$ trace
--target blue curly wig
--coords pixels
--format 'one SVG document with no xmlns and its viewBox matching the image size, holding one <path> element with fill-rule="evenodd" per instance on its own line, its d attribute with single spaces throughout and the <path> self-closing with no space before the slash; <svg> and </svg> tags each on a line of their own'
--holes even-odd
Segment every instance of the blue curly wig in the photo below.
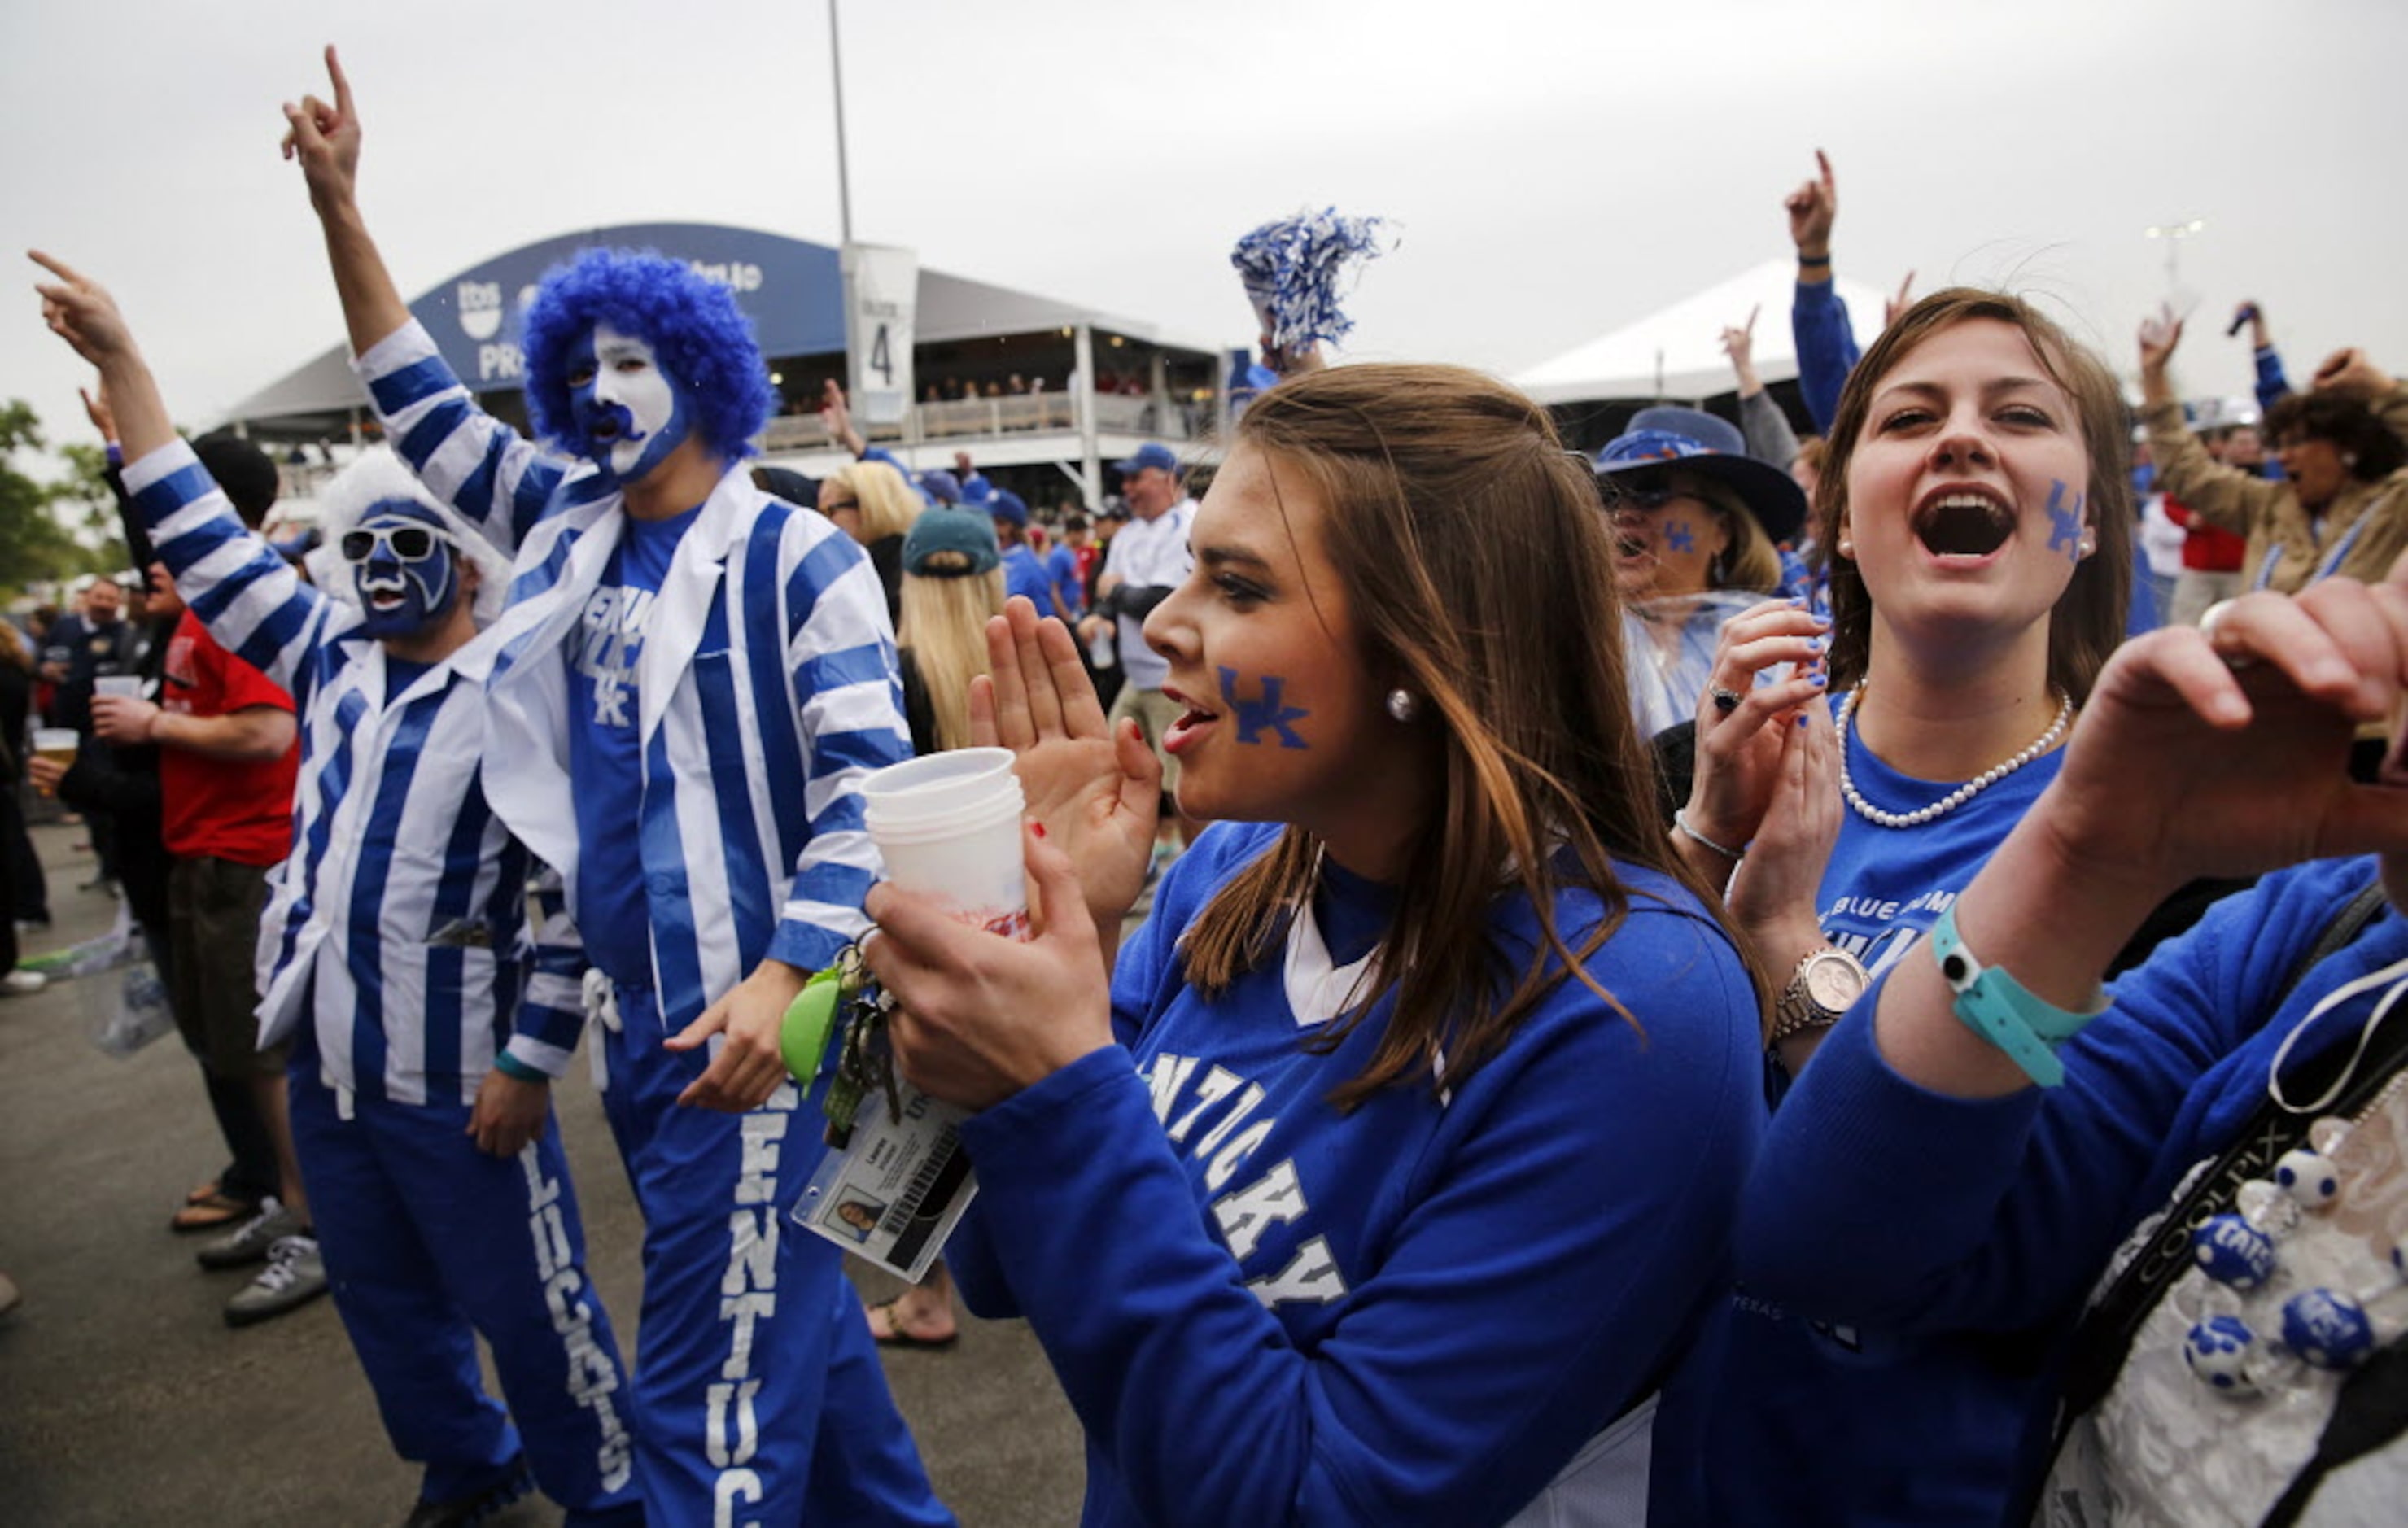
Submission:
<svg viewBox="0 0 2408 1528">
<path fill-rule="evenodd" d="M 695 433 L 716 455 L 732 462 L 752 453 L 749 438 L 760 431 L 772 411 L 773 393 L 751 323 L 728 290 L 658 251 L 590 249 L 546 275 L 525 312 L 523 325 L 527 406 L 537 434 L 587 454 L 575 438 L 566 378 L 566 353 L 600 321 L 648 342 L 670 380 L 687 393 L 695 413 Z"/>
</svg>

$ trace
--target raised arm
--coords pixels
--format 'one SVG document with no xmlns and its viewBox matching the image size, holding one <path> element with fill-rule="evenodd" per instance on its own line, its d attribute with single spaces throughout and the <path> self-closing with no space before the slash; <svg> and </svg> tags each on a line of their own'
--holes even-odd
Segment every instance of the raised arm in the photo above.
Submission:
<svg viewBox="0 0 2408 1528">
<path fill-rule="evenodd" d="M 1837 210 L 1836 179 L 1827 154 L 1816 150 L 1817 173 L 1793 191 L 1784 203 L 1799 266 L 1792 318 L 1802 396 L 1818 430 L 1828 434 L 1835 416 L 1839 396 L 1858 355 L 1845 302 L 1838 295 L 1832 270 L 1830 239 Z"/>
<path fill-rule="evenodd" d="M 354 353 L 364 353 L 409 321 L 409 313 L 366 227 L 356 200 L 356 179 L 362 144 L 360 121 L 351 90 L 333 45 L 326 47 L 324 56 L 335 98 L 331 105 L 312 93 L 281 107 L 289 127 L 280 148 L 286 160 L 298 161 L 326 242 L 328 254 Z"/>
<path fill-rule="evenodd" d="M 1753 331 L 1761 307 L 1752 309 L 1745 326 L 1726 326 L 1720 337 L 1736 377 L 1742 431 L 1748 455 L 1786 471 L 1799 453 L 1799 442 L 1786 419 L 1763 384 L 1754 365 L 1752 354 Z"/>
<path fill-rule="evenodd" d="M 185 601 L 218 642 L 298 697 L 309 678 L 308 661 L 326 631 L 330 608 L 324 596 L 302 580 L 265 540 L 248 529 L 188 445 L 175 435 L 156 383 L 117 305 L 106 289 L 54 258 L 36 252 L 32 256 L 57 278 L 39 286 L 49 326 L 100 372 L 102 393 L 128 459 L 121 484 L 160 559 L 166 563 Z M 178 746 L 231 758 L 273 757 L 291 743 L 290 716 L 281 713 L 207 719 L 142 714 L 147 701 L 115 707 L 141 735 L 124 739 L 171 741 L 165 733 L 214 719 L 230 725 L 172 739 Z"/>
<path fill-rule="evenodd" d="M 2181 321 L 2166 315 L 2144 321 L 2140 332 L 2140 373 L 2143 394 L 2142 418 L 2147 429 L 2157 473 L 2157 485 L 2210 523 L 2246 536 L 2290 489 L 2214 461 L 2186 424 L 2171 377 L 2171 361 L 2185 330 Z"/>
<path fill-rule="evenodd" d="M 313 94 L 282 107 L 288 125 L 281 151 L 300 165 L 312 207 L 320 220 L 358 372 L 395 451 L 434 493 L 449 502 L 506 555 L 512 554 L 567 474 L 566 466 L 478 407 L 443 361 L 432 339 L 413 320 L 367 229 L 355 194 L 363 133 L 353 93 L 331 44 L 324 55 L 335 98 L 331 105 Z"/>
</svg>

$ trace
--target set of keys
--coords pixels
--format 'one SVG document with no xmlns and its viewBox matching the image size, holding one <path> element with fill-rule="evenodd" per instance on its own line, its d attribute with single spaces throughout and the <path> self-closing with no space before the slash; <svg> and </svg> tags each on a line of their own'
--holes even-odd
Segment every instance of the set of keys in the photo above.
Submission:
<svg viewBox="0 0 2408 1528">
<path fill-rule="evenodd" d="M 806 1088 L 821 1070 L 830 1040 L 840 1024 L 843 1033 L 833 1076 L 824 1099 L 824 1138 L 830 1148 L 840 1151 L 849 1146 L 861 1101 L 873 1087 L 883 1093 L 892 1119 L 902 1112 L 900 1092 L 885 1028 L 889 998 L 872 981 L 855 946 L 847 946 L 828 966 L 812 976 L 790 1006 L 781 1027 L 781 1047 L 789 1073 Z"/>
</svg>

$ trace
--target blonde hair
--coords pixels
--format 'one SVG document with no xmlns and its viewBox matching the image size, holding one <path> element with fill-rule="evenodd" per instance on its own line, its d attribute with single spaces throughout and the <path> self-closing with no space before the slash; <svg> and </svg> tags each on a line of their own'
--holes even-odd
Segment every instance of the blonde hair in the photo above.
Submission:
<svg viewBox="0 0 2408 1528">
<path fill-rule="evenodd" d="M 1666 474 L 1715 508 L 1727 531 L 1727 545 L 1710 575 L 1710 586 L 1714 589 L 1770 593 L 1781 583 L 1781 563 L 1770 538 L 1738 491 L 1724 481 L 1698 472 L 1683 472 L 1676 464 Z"/>
<path fill-rule="evenodd" d="M 984 632 L 987 620 L 1002 612 L 1006 595 L 1005 576 L 999 567 L 980 575 L 933 576 L 907 571 L 903 577 L 898 646 L 911 655 L 933 715 L 938 752 L 966 747 L 971 742 L 967 692 L 972 678 L 990 672 Z M 939 550 L 928 560 L 939 566 L 948 557 L 968 564 L 962 553 Z"/>
<path fill-rule="evenodd" d="M 1326 1054 L 1387 997 L 1395 1002 L 1366 1067 L 1329 1096 L 1348 1109 L 1385 1088 L 1422 1082 L 1457 1086 L 1496 1056 L 1559 983 L 1577 979 L 1637 1025 L 1584 967 L 1627 918 L 1633 894 L 1619 867 L 1648 866 L 1685 885 L 1718 921 L 1719 907 L 1670 848 L 1659 813 L 1655 763 L 1628 707 L 1609 530 L 1587 462 L 1565 450 L 1545 410 L 1513 389 L 1475 372 L 1451 366 L 1355 364 L 1303 375 L 1256 397 L 1236 428 L 1237 445 L 1262 452 L 1274 470 L 1310 482 L 1326 507 L 1320 536 L 1358 624 L 1359 661 L 1375 681 L 1424 698 L 1421 721 L 1398 727 L 1396 748 L 1425 752 L 1438 798 L 1413 833 L 1394 920 L 1381 939 L 1375 976 L 1352 1013 L 1305 1042 Z M 1190 925 L 1180 947 L 1186 978 L 1208 997 L 1275 958 L 1290 910 L 1312 893 L 1321 846 L 1292 824 L 1269 850 L 1222 886 Z M 1492 904 L 1515 892 L 1526 898 L 1541 932 L 1535 950 L 1508 949 L 1495 931 Z M 1558 895 L 1577 889 L 1596 897 L 1600 916 L 1568 938 L 1555 921 Z"/>
<path fill-rule="evenodd" d="M 896 468 L 882 462 L 863 460 L 839 467 L 829 478 L 851 491 L 858 504 L 861 516 L 861 541 L 866 544 L 892 536 L 906 536 L 924 507 L 924 501 Z"/>
</svg>

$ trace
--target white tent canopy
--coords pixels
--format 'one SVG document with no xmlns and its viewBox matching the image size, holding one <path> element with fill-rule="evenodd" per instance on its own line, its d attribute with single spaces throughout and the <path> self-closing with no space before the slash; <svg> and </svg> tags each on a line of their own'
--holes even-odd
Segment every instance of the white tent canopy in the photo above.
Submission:
<svg viewBox="0 0 2408 1528">
<path fill-rule="evenodd" d="M 1743 324 L 1760 304 L 1752 347 L 1757 374 L 1766 384 L 1796 378 L 1798 366 L 1789 317 L 1795 289 L 1796 266 L 1791 259 L 1773 259 L 1514 376 L 1514 383 L 1542 404 L 1639 399 L 1692 401 L 1728 392 L 1737 384 L 1719 339 L 1724 326 Z M 1860 347 L 1870 344 L 1883 326 L 1885 295 L 1866 283 L 1841 279 L 1836 283 L 1849 308 L 1851 323 Z"/>
</svg>

